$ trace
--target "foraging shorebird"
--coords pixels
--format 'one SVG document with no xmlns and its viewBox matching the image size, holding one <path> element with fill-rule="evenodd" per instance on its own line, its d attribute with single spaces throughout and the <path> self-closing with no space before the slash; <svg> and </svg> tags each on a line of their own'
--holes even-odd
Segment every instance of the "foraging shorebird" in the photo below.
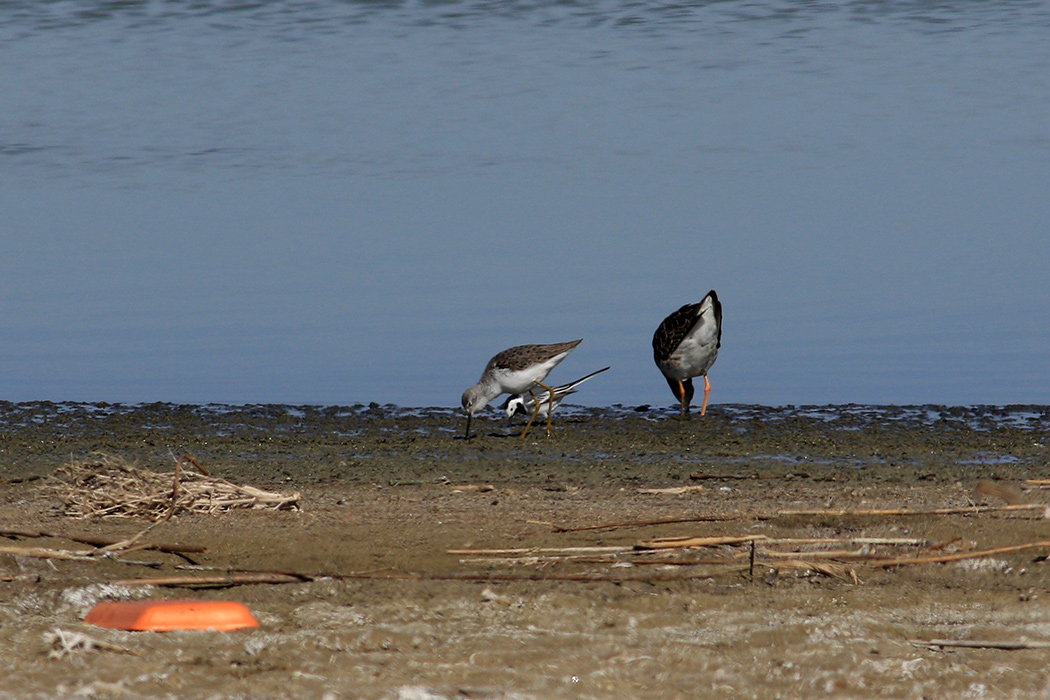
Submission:
<svg viewBox="0 0 1050 700">
<path fill-rule="evenodd" d="M 516 346 L 500 352 L 490 360 L 477 384 L 465 391 L 462 397 L 462 405 L 467 414 L 467 425 L 465 438 L 469 438 L 469 429 L 472 416 L 494 399 L 503 393 L 522 394 L 539 386 L 549 391 L 547 423 L 547 436 L 551 435 L 551 416 L 553 405 L 553 390 L 543 382 L 551 370 L 567 356 L 583 339 L 563 343 Z M 539 411 L 538 402 L 520 438 L 524 438 Z"/>
<path fill-rule="evenodd" d="M 547 415 L 560 405 L 561 401 L 570 394 L 578 392 L 576 387 L 598 374 L 611 368 L 605 367 L 567 384 L 553 387 L 553 400 L 551 400 L 550 392 L 544 391 L 537 393 L 535 389 L 520 394 L 516 394 L 508 398 L 501 407 L 509 418 L 517 414 L 531 414 L 539 405 L 539 411 Z"/>
<path fill-rule="evenodd" d="M 692 377 L 703 376 L 705 384 L 704 396 L 700 416 L 705 415 L 711 387 L 706 374 L 717 358 L 721 340 L 722 308 L 715 291 L 711 290 L 700 303 L 686 304 L 664 319 L 656 331 L 652 341 L 655 361 L 675 396 L 681 403 L 681 416 L 687 416 L 694 392 Z"/>
</svg>

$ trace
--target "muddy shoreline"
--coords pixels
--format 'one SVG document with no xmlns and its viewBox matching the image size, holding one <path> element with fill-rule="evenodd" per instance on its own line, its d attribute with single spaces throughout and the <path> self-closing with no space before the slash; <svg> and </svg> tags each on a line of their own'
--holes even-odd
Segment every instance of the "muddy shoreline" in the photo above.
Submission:
<svg viewBox="0 0 1050 700">
<path fill-rule="evenodd" d="M 804 469 L 860 470 L 867 479 L 984 477 L 1002 472 L 1016 477 L 1045 464 L 1050 409 L 1042 406 L 974 407 L 915 406 L 903 407 L 855 406 L 774 407 L 714 405 L 706 417 L 679 421 L 672 409 L 567 407 L 556 414 L 556 439 L 546 439 L 540 431 L 531 431 L 525 440 L 518 439 L 524 421 L 498 420 L 494 411 L 477 422 L 477 436 L 462 440 L 462 413 L 446 408 L 403 409 L 395 406 L 221 406 L 0 403 L 0 475 L 10 478 L 47 474 L 62 462 L 94 452 L 120 453 L 154 464 L 172 463 L 172 455 L 193 454 L 222 473 L 272 483 L 312 484 L 435 479 L 494 479 L 517 483 L 541 483 L 551 478 L 591 484 L 682 479 L 694 468 L 708 466 L 742 473 Z"/>
<path fill-rule="evenodd" d="M 61 465 L 99 453 L 121 456 L 151 470 L 170 471 L 177 455 L 192 454 L 214 474 L 237 483 L 302 494 L 300 510 L 183 514 L 150 529 L 149 538 L 208 547 L 194 562 L 149 549 L 125 557 L 69 561 L 0 553 L 0 697 L 636 698 L 701 697 L 1039 697 L 1047 694 L 1046 649 L 943 649 L 915 645 L 928 639 L 1050 640 L 1050 573 L 1046 559 L 1050 528 L 1040 509 L 996 510 L 1005 501 L 975 492 L 981 481 L 1005 486 L 1030 505 L 1050 502 L 1036 480 L 1050 477 L 1050 407 L 713 406 L 705 418 L 675 421 L 672 409 L 567 407 L 556 414 L 557 439 L 517 438 L 521 425 L 490 417 L 477 423 L 478 438 L 462 440 L 463 418 L 451 409 L 404 409 L 393 406 L 301 407 L 0 403 L 0 529 L 54 535 L 0 538 L 0 545 L 91 551 L 65 538 L 76 534 L 126 539 L 150 524 L 140 518 L 73 519 L 45 486 Z M 132 633 L 88 627 L 81 618 L 97 600 L 142 597 L 215 597 L 246 602 L 261 621 L 260 629 L 233 633 Z M 113 582 L 247 570 L 303 573 L 296 583 L 172 588 Z M 761 538 L 749 566 L 746 545 L 724 544 L 661 553 L 639 548 L 640 543 L 684 537 Z M 957 553 L 958 561 L 883 568 L 875 557 L 927 557 Z M 63 648 L 75 633 L 87 640 L 78 648 Z M 1000 554 L 969 557 L 969 553 L 1006 547 Z M 782 515 L 793 510 L 822 510 L 821 515 Z M 910 509 L 897 515 L 871 515 L 880 509 Z M 993 510 L 962 512 L 979 504 Z"/>
</svg>

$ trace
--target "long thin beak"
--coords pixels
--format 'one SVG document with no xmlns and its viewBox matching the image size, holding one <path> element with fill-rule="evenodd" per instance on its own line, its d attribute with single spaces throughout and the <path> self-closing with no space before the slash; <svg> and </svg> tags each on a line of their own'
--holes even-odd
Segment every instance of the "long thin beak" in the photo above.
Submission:
<svg viewBox="0 0 1050 700">
<path fill-rule="evenodd" d="M 470 435 L 470 426 L 471 422 L 472 414 L 468 412 L 467 415 L 466 433 L 465 434 L 464 439 L 469 439 Z"/>
</svg>

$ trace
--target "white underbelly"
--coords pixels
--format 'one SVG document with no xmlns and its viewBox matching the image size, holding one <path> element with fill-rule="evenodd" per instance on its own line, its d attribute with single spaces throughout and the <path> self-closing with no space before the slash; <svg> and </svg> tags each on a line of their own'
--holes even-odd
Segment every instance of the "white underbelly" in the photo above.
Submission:
<svg viewBox="0 0 1050 700">
<path fill-rule="evenodd" d="M 718 350 L 716 343 L 702 345 L 687 340 L 683 342 L 661 367 L 665 375 L 672 379 L 681 381 L 693 377 L 705 375 L 717 358 Z"/>
</svg>

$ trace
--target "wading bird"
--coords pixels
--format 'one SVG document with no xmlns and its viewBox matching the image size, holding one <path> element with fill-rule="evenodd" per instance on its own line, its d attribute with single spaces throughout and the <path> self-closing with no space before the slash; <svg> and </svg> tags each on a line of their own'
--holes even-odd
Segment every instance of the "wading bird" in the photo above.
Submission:
<svg viewBox="0 0 1050 700">
<path fill-rule="evenodd" d="M 540 413 L 545 414 L 549 416 L 549 412 L 558 407 L 562 400 L 570 394 L 578 392 L 576 387 L 598 374 L 611 368 L 605 367 L 567 384 L 553 387 L 553 402 L 547 390 L 537 393 L 535 389 L 521 394 L 516 394 L 508 398 L 501 407 L 505 411 L 508 418 L 518 414 L 530 415 L 535 409 L 538 403 Z"/>
<path fill-rule="evenodd" d="M 681 417 L 687 416 L 694 391 L 692 377 L 703 376 L 705 384 L 704 396 L 700 416 L 705 415 L 711 387 L 706 374 L 717 358 L 721 340 L 722 308 L 715 291 L 711 290 L 700 303 L 686 304 L 663 320 L 653 336 L 654 359 L 676 398 L 681 402 Z"/>
<path fill-rule="evenodd" d="M 543 381 L 552 369 L 566 357 L 583 339 L 563 343 L 516 346 L 503 351 L 491 358 L 477 384 L 464 392 L 461 403 L 467 415 L 466 439 L 470 436 L 469 430 L 472 416 L 494 399 L 503 393 L 520 394 L 539 386 L 552 393 L 548 401 L 547 436 L 551 435 L 551 410 L 553 403 L 553 391 Z M 524 438 L 539 411 L 538 403 L 520 438 Z"/>
</svg>

